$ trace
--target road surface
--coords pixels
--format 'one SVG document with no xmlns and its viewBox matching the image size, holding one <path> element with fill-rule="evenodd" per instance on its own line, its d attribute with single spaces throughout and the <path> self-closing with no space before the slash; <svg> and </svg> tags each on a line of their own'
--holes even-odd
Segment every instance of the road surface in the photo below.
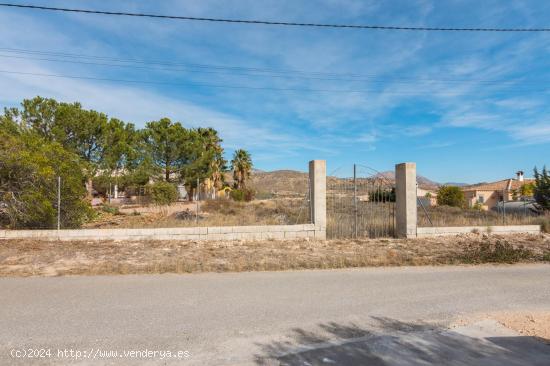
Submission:
<svg viewBox="0 0 550 366">
<path fill-rule="evenodd" d="M 514 365 L 522 350 L 533 347 L 531 364 L 550 365 L 550 347 L 531 339 L 525 345 L 517 342 L 518 337 L 495 324 L 483 324 L 449 333 L 445 326 L 461 315 L 502 310 L 550 310 L 550 265 L 516 265 L 512 266 L 376 268 L 344 270 L 205 274 L 27 278 L 0 278 L 0 364 L 34 365 L 49 364 L 81 364 L 86 365 L 121 364 L 250 365 L 259 364 L 368 364 L 372 365 L 461 364 L 490 364 L 488 360 L 498 354 Z M 503 342 L 489 342 L 474 335 L 494 336 Z M 39 358 L 27 358 L 32 353 Z"/>
</svg>

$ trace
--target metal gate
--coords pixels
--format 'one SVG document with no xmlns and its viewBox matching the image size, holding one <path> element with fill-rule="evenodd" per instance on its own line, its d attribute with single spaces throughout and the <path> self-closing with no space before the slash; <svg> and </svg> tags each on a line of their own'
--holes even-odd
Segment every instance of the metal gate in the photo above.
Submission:
<svg viewBox="0 0 550 366">
<path fill-rule="evenodd" d="M 327 176 L 327 238 L 361 238 L 392 237 L 395 233 L 395 188 L 394 179 L 365 166 L 361 165 L 353 165 L 353 172 L 351 177 L 339 177 L 334 174 Z"/>
</svg>

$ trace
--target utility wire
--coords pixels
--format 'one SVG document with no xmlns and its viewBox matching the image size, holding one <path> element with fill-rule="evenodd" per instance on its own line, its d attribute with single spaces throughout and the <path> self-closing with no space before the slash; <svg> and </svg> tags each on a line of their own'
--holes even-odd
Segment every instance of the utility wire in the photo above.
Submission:
<svg viewBox="0 0 550 366">
<path fill-rule="evenodd" d="M 96 66 L 116 67 L 143 70 L 182 72 L 202 73 L 219 75 L 263 77 L 290 79 L 317 80 L 322 81 L 368 82 L 377 84 L 391 82 L 391 83 L 408 85 L 413 84 L 417 85 L 420 82 L 437 83 L 435 84 L 446 83 L 460 83 L 505 84 L 540 84 L 542 81 L 524 81 L 516 79 L 504 80 L 487 80 L 465 79 L 461 80 L 455 79 L 433 79 L 417 78 L 409 80 L 401 80 L 395 77 L 383 78 L 372 76 L 365 76 L 361 78 L 318 77 L 287 74 L 269 74 L 244 72 L 207 70 L 201 69 L 197 70 L 187 67 L 175 67 L 165 67 L 143 66 L 124 64 L 118 64 L 89 61 L 68 60 L 36 57 L 31 57 L 8 55 L 0 53 L 0 58 L 18 59 L 77 64 Z"/>
<path fill-rule="evenodd" d="M 157 81 L 122 79 L 84 76 L 52 74 L 14 71 L 12 70 L 0 70 L 0 73 L 8 74 L 43 77 L 92 80 L 128 83 L 155 84 L 160 85 L 208 87 L 215 88 L 242 89 L 281 91 L 304 92 L 341 93 L 382 93 L 386 95 L 410 95 L 415 96 L 423 94 L 415 90 L 408 92 L 393 92 L 384 90 L 364 89 L 358 90 L 348 89 L 322 89 L 300 88 L 257 87 L 253 86 L 203 83 L 184 83 Z M 516 92 L 522 93 L 529 92 L 548 92 L 548 89 L 528 90 L 514 89 L 505 93 Z M 427 95 L 452 96 L 457 93 L 434 93 L 427 90 Z"/>
<path fill-rule="evenodd" d="M 149 64 L 167 66 L 181 66 L 197 68 L 209 68 L 227 70 L 240 70 L 267 73 L 274 73 L 279 74 L 286 73 L 290 73 L 319 76 L 317 75 L 325 76 L 348 77 L 362 77 L 366 78 L 377 77 L 376 75 L 341 73 L 317 72 L 292 69 L 280 69 L 260 68 L 236 66 L 229 66 L 206 64 L 171 62 L 159 60 L 126 59 L 103 56 L 89 55 L 70 53 L 21 49 L 13 48 L 0 47 L 0 51 L 6 51 L 11 53 L 32 54 L 73 58 L 79 58 L 99 60 L 104 60 L 125 63 Z"/>
<path fill-rule="evenodd" d="M 342 81 L 356 82 L 361 81 L 367 81 L 376 83 L 389 82 L 400 84 L 415 84 L 419 82 L 438 83 L 446 82 L 453 83 L 467 83 L 508 84 L 539 84 L 545 80 L 530 81 L 517 78 L 505 80 L 469 78 L 465 79 L 449 78 L 426 78 L 395 76 L 381 76 L 377 75 L 316 72 L 297 70 L 250 68 L 235 66 L 226 66 L 202 64 L 171 62 L 152 60 L 122 59 L 118 58 L 46 51 L 26 50 L 0 47 L 0 57 L 4 58 L 27 59 L 54 62 L 80 64 L 150 70 L 196 72 L 210 74 L 218 74 L 263 77 L 284 78 L 293 78 L 311 80 Z M 45 57 L 27 57 L 32 56 L 47 56 Z M 109 63 L 95 61 L 105 61 Z M 215 71 L 209 70 L 211 67 Z"/>
<path fill-rule="evenodd" d="M 285 22 L 281 21 L 248 20 L 238 19 L 216 18 L 196 17 L 139 13 L 121 12 L 66 8 L 52 7 L 32 5 L 5 3 L 0 3 L 0 6 L 7 7 L 52 11 L 107 15 L 154 18 L 177 20 L 198 21 L 263 25 L 305 27 L 358 29 L 377 30 L 420 31 L 470 32 L 549 32 L 550 28 L 497 28 L 467 27 L 463 28 L 459 27 L 425 27 L 403 26 L 367 25 L 340 24 L 318 23 Z"/>
</svg>

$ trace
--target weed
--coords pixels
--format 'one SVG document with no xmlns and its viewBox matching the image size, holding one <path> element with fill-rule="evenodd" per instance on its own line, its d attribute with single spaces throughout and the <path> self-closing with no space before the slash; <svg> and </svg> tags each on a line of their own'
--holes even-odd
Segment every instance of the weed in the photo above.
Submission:
<svg viewBox="0 0 550 366">
<path fill-rule="evenodd" d="M 105 204 L 101 206 L 101 211 L 115 215 L 121 215 L 121 214 L 118 207 L 107 204 Z"/>
<path fill-rule="evenodd" d="M 498 239 L 494 244 L 489 242 L 474 243 L 469 245 L 459 257 L 460 260 L 465 263 L 473 263 L 477 264 L 482 263 L 515 263 L 533 258 L 533 252 L 522 245 L 515 247 L 507 241 Z"/>
</svg>

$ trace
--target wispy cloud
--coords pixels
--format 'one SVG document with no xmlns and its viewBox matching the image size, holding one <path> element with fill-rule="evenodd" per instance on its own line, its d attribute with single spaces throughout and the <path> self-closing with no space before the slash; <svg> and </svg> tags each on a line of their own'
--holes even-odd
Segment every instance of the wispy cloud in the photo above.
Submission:
<svg viewBox="0 0 550 366">
<path fill-rule="evenodd" d="M 26 98 L 39 94 L 69 101 L 80 100 L 84 105 L 139 124 L 167 115 L 190 126 L 208 125 L 220 130 L 228 148 L 245 147 L 268 166 L 280 167 L 310 158 L 350 159 L 354 152 L 393 148 L 396 153 L 442 148 L 457 149 L 455 139 L 465 128 L 493 133 L 503 145 L 519 144 L 531 146 L 550 143 L 548 91 L 542 81 L 550 79 L 547 57 L 550 47 L 550 40 L 543 35 L 426 33 L 311 29 L 148 20 L 119 17 L 57 14 L 9 10 L 0 12 L 0 46 L 77 53 L 124 58 L 155 59 L 196 64 L 224 65 L 275 70 L 280 77 L 260 77 L 246 69 L 232 70 L 189 67 L 176 71 L 156 71 L 0 58 L 1 68 L 24 71 L 187 83 L 205 82 L 214 84 L 287 89 L 362 90 L 366 93 L 307 92 L 129 84 L 8 75 L 0 75 L 0 95 L 2 105 L 13 105 Z M 168 12 L 189 15 L 274 20 L 423 25 L 510 25 L 539 26 L 546 7 L 541 2 L 517 1 L 505 7 L 498 1 L 435 2 L 427 1 L 386 2 L 350 0 L 327 0 L 314 3 L 289 1 L 241 1 L 228 4 L 224 0 L 141 2 L 124 0 L 115 2 L 89 1 L 85 7 L 118 10 Z M 371 153 L 368 157 L 386 163 L 386 158 Z M 67 5 L 63 0 L 53 0 L 53 5 Z"/>
</svg>

